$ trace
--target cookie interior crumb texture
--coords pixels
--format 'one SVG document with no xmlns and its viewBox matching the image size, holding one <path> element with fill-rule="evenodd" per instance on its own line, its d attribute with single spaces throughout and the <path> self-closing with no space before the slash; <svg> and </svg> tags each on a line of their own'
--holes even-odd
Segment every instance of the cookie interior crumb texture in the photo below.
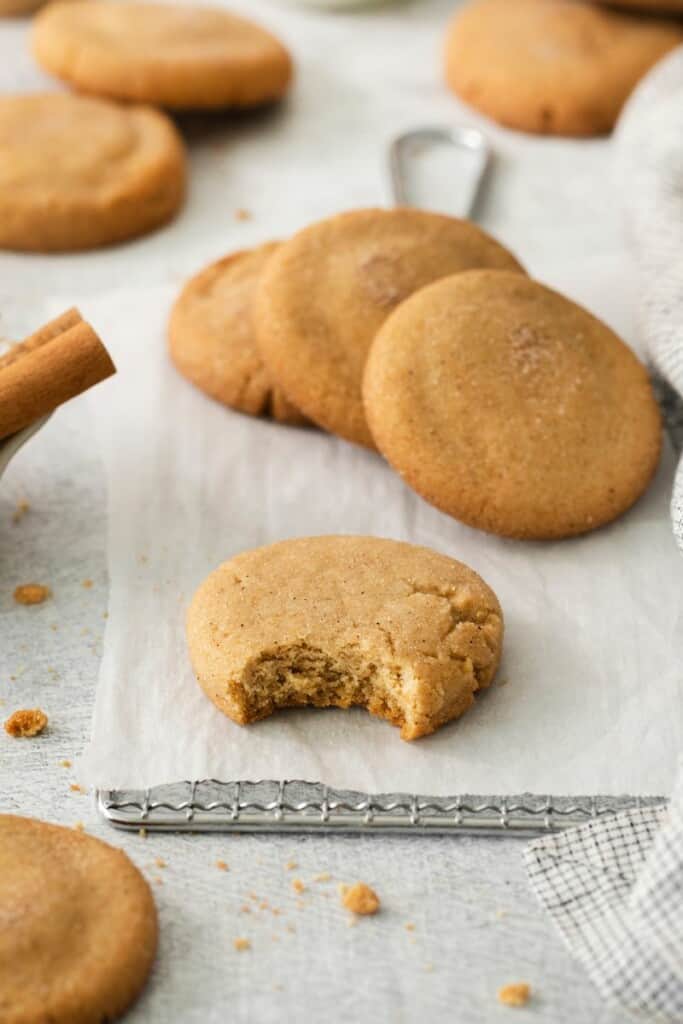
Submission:
<svg viewBox="0 0 683 1024">
<path fill-rule="evenodd" d="M 498 993 L 498 1001 L 504 1005 L 511 1007 L 521 1007 L 527 1004 L 531 995 L 531 989 L 529 984 L 525 983 L 512 983 L 501 987 Z"/>
<path fill-rule="evenodd" d="M 4 726 L 6 732 L 11 736 L 17 738 L 27 738 L 35 736 L 41 733 L 47 725 L 48 721 L 47 715 L 40 709 L 36 708 L 34 709 L 21 709 L 16 711 L 5 721 Z"/>
<path fill-rule="evenodd" d="M 379 898 L 374 890 L 366 884 L 361 881 L 350 886 L 342 886 L 342 904 L 349 910 L 355 914 L 364 916 L 373 915 L 380 909 L 380 902 Z"/>
<path fill-rule="evenodd" d="M 23 605 L 34 605 L 44 603 L 51 595 L 51 591 L 49 587 L 45 585 L 36 583 L 28 583 L 17 586 L 14 591 L 14 601 Z"/>
<path fill-rule="evenodd" d="M 187 627 L 190 654 L 197 679 L 211 700 L 227 715 L 242 725 L 264 718 L 278 708 L 304 706 L 348 708 L 356 704 L 400 727 L 402 739 L 411 740 L 423 736 L 466 711 L 473 704 L 475 692 L 491 683 L 499 661 L 503 629 L 501 608 L 491 589 L 468 567 L 434 551 L 400 542 L 370 537 L 330 536 L 287 541 L 241 554 L 212 573 L 198 590 L 189 609 Z"/>
</svg>

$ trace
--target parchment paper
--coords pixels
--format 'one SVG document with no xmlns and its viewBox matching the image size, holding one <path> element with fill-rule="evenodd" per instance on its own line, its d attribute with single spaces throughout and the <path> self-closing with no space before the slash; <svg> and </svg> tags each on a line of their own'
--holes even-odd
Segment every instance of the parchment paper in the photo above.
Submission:
<svg viewBox="0 0 683 1024">
<path fill-rule="evenodd" d="M 84 763 L 90 782 L 104 786 L 145 786 L 192 778 L 297 778 L 374 792 L 403 790 L 438 795 L 455 792 L 657 794 L 670 791 L 683 734 L 680 711 L 683 694 L 683 565 L 676 551 L 667 514 L 674 457 L 667 446 L 654 485 L 634 509 L 610 527 L 583 538 L 548 544 L 506 541 L 471 530 L 430 507 L 410 491 L 378 456 L 314 430 L 288 428 L 229 412 L 191 387 L 168 363 L 165 345 L 165 323 L 174 292 L 163 286 L 143 293 L 122 292 L 82 303 L 82 312 L 105 338 L 120 373 L 90 401 L 108 479 L 110 605 L 91 741 Z M 359 711 L 286 711 L 245 729 L 233 724 L 208 701 L 195 683 L 186 653 L 183 618 L 194 589 L 213 567 L 241 550 L 283 538 L 326 533 L 360 533 L 401 538 L 433 547 L 471 564 L 497 591 L 506 615 L 505 653 L 497 682 L 462 719 L 415 743 L 403 743 L 394 728 Z M 613 266 L 602 280 L 591 267 L 558 269 L 550 279 L 622 329 L 618 314 L 630 286 L 626 275 Z"/>
</svg>

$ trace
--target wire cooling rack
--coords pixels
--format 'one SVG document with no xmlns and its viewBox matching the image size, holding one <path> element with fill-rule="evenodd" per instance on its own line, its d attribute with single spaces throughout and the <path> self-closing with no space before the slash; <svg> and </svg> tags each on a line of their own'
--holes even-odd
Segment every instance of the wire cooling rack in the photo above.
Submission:
<svg viewBox="0 0 683 1024">
<path fill-rule="evenodd" d="M 462 795 L 438 798 L 406 794 L 367 794 L 336 790 L 321 784 L 296 781 L 234 781 L 203 780 L 166 785 L 144 790 L 98 790 L 96 796 L 100 814 L 114 827 L 131 830 L 202 832 L 207 831 L 236 832 L 342 833 L 512 835 L 527 837 L 558 831 L 626 810 L 666 804 L 663 797 L 565 797 L 528 795 L 506 796 Z M 397 204 L 409 202 L 408 161 L 426 145 L 446 145 L 475 155 L 474 173 L 460 198 L 462 216 L 470 215 L 491 158 L 489 143 L 480 132 L 456 126 L 427 126 L 400 135 L 392 141 L 389 152 L 392 197 Z M 654 375 L 652 383 L 662 411 L 664 424 L 675 451 L 683 451 L 683 399 L 663 378 Z"/>
<path fill-rule="evenodd" d="M 527 836 L 552 832 L 632 808 L 664 804 L 664 798 L 515 796 L 511 797 L 462 795 L 436 798 L 405 794 L 367 794 L 337 790 L 318 784 L 295 781 L 224 782 L 209 780 L 198 782 L 186 782 L 143 790 L 99 790 L 97 796 L 99 810 L 111 825 L 126 830 L 253 832 L 363 833 L 512 835 Z"/>
</svg>

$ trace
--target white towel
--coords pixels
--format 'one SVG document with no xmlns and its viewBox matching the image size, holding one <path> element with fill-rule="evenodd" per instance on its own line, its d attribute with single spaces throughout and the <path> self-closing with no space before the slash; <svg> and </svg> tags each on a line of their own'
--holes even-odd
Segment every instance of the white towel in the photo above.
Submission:
<svg viewBox="0 0 683 1024">
<path fill-rule="evenodd" d="M 683 759 L 669 809 L 645 808 L 624 813 L 533 842 L 524 853 L 532 888 L 555 922 L 567 946 L 583 964 L 605 999 L 629 1012 L 649 1014 L 649 1019 L 683 1022 Z M 660 376 L 670 427 L 683 433 L 683 51 L 679 47 L 642 82 L 625 107 L 615 134 L 616 172 L 631 239 L 641 271 L 640 325 L 649 360 L 656 375 Z M 671 508 L 674 534 L 683 554 L 683 456 L 675 477 Z M 673 707 L 672 715 L 681 715 L 681 707 Z"/>
</svg>

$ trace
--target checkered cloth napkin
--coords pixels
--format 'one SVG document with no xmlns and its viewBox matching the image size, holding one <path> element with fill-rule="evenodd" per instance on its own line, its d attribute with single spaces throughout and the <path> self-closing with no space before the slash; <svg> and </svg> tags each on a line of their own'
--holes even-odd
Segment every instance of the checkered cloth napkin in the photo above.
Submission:
<svg viewBox="0 0 683 1024">
<path fill-rule="evenodd" d="M 554 921 L 571 952 L 579 959 L 606 1001 L 620 1007 L 625 1017 L 683 1023 L 683 757 L 676 787 L 669 806 L 635 809 L 533 842 L 524 853 L 531 886 Z M 683 51 L 681 47 L 655 68 L 639 86 L 624 109 L 615 136 L 617 180 L 641 274 L 640 329 L 670 424 L 683 444 L 683 160 Z M 671 507 L 674 535 L 683 554 L 683 456 L 675 477 Z"/>
</svg>

